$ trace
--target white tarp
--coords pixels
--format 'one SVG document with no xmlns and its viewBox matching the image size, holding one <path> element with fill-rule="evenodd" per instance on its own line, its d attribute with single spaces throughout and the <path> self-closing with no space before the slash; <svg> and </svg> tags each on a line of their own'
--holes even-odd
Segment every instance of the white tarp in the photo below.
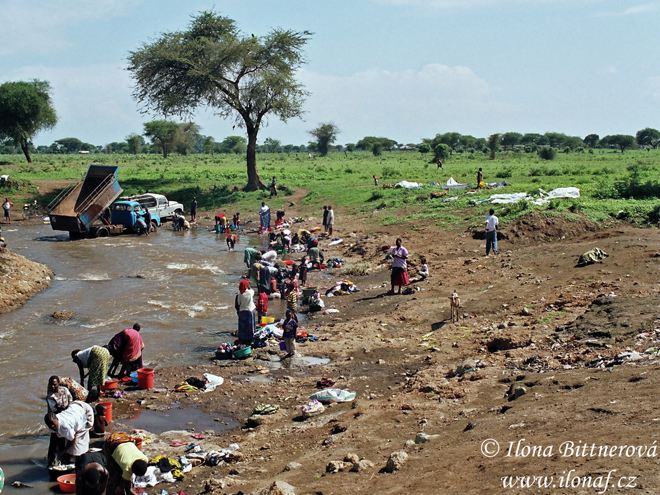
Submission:
<svg viewBox="0 0 660 495">
<path fill-rule="evenodd" d="M 449 186 L 459 185 L 459 183 L 452 178 L 454 177 L 451 177 L 447 180 L 446 185 Z"/>
<path fill-rule="evenodd" d="M 396 184 L 395 183 L 395 187 L 401 187 L 409 189 L 420 189 L 421 185 L 420 184 L 415 182 L 402 181 Z"/>
<path fill-rule="evenodd" d="M 580 189 L 573 187 L 567 187 L 563 188 L 558 188 L 553 190 L 548 193 L 540 189 L 540 198 L 535 199 L 530 195 L 524 192 L 507 194 L 498 194 L 490 196 L 487 201 L 496 204 L 512 204 L 517 203 L 523 200 L 530 201 L 537 205 L 546 204 L 550 202 L 550 200 L 564 198 L 580 198 Z"/>
</svg>

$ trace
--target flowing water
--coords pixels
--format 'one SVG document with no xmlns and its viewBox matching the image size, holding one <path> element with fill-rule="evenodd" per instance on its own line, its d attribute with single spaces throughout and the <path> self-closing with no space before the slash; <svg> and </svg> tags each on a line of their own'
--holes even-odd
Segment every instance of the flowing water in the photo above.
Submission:
<svg viewBox="0 0 660 495">
<path fill-rule="evenodd" d="M 242 249 L 251 241 L 258 241 L 257 236 L 240 236 L 236 251 L 228 252 L 224 237 L 201 229 L 185 232 L 174 232 L 167 228 L 160 229 L 156 235 L 138 237 L 130 235 L 69 242 L 67 234 L 54 232 L 49 225 L 34 227 L 4 228 L 4 235 L 13 251 L 51 267 L 55 273 L 51 288 L 35 296 L 22 308 L 0 316 L 0 375 L 3 380 L 0 404 L 0 464 L 9 476 L 25 474 L 43 459 L 47 450 L 46 429 L 43 423 L 47 380 L 50 375 L 63 375 L 79 379 L 77 367 L 70 359 L 70 351 L 108 343 L 114 334 L 138 321 L 142 326 L 145 365 L 156 368 L 160 366 L 204 363 L 219 343 L 231 340 L 229 333 L 237 328 L 233 301 L 244 265 Z M 76 311 L 76 317 L 59 324 L 49 315 L 58 310 Z M 275 314 L 282 312 L 279 307 L 273 307 Z"/>
</svg>

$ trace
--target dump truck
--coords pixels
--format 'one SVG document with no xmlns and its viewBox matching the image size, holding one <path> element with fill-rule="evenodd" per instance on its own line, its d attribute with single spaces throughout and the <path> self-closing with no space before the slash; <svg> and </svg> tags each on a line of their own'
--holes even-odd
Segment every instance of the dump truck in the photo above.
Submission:
<svg viewBox="0 0 660 495">
<path fill-rule="evenodd" d="M 106 237 L 112 234 L 139 231 L 136 227 L 136 219 L 144 214 L 138 203 L 130 205 L 133 215 L 126 216 L 126 222 L 118 223 L 113 222 L 111 207 L 123 191 L 117 180 L 118 166 L 91 165 L 88 170 L 84 179 L 61 192 L 48 206 L 47 210 L 52 230 L 68 231 L 71 238 Z M 159 227 L 160 223 L 159 215 L 152 215 L 152 224 Z"/>
</svg>

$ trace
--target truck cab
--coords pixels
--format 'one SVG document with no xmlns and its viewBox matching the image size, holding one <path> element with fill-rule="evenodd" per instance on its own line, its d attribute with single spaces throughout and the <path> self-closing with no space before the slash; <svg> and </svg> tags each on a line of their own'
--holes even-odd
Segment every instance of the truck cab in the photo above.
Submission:
<svg viewBox="0 0 660 495">
<path fill-rule="evenodd" d="M 168 200 L 167 197 L 161 194 L 153 193 L 145 193 L 143 194 L 120 198 L 132 201 L 137 201 L 143 208 L 147 208 L 152 214 L 157 213 L 161 219 L 171 219 L 171 218 L 175 212 L 180 215 L 184 213 L 184 208 L 182 204 L 178 202 Z"/>
<path fill-rule="evenodd" d="M 121 226 L 126 230 L 133 232 L 138 232 L 142 229 L 138 218 L 143 220 L 146 212 L 144 208 L 136 201 L 118 201 L 111 205 L 110 216 L 110 222 L 112 225 Z M 157 212 L 151 210 L 151 222 L 154 228 L 161 226 L 161 219 Z"/>
</svg>

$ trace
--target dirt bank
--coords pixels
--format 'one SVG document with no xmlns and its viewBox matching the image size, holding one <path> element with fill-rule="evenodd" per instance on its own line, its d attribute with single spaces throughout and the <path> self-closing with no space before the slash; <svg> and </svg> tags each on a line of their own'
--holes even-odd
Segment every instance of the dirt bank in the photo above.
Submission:
<svg viewBox="0 0 660 495">
<path fill-rule="evenodd" d="M 0 313 L 8 312 L 21 306 L 37 293 L 49 287 L 53 273 L 51 269 L 45 265 L 30 260 L 20 255 L 13 253 L 6 248 L 0 248 Z"/>
<path fill-rule="evenodd" d="M 600 230 L 590 223 L 563 225 L 556 219 L 551 222 L 557 236 L 535 236 L 549 223 L 519 222 L 500 244 L 500 256 L 484 257 L 484 242 L 461 230 L 440 231 L 432 225 L 404 231 L 371 227 L 367 221 L 352 218 L 351 229 L 336 227 L 344 242 L 326 251 L 326 258 L 341 257 L 367 275 L 346 275 L 343 268 L 309 273 L 308 282 L 322 288 L 347 277 L 361 288 L 360 293 L 325 299 L 326 306 L 339 312 L 310 314 L 305 329 L 320 340 L 299 345 L 300 354 L 330 359 L 329 364 L 312 366 L 298 359 L 281 366 L 277 348 L 259 349 L 251 360 L 233 362 L 209 360 L 207 365 L 157 370 L 156 385 L 162 392 L 129 392 L 117 412 L 129 416 L 142 408 L 163 409 L 175 403 L 239 421 L 244 426 L 224 434 L 205 433 L 207 443 L 223 447 L 238 442 L 241 455 L 216 467 L 198 467 L 181 483 L 148 489 L 148 493 L 183 490 L 187 493 L 258 493 L 275 480 L 286 481 L 300 494 L 393 493 L 520 493 L 504 487 L 521 476 L 541 476 L 548 487 L 525 490 L 534 493 L 592 493 L 604 488 L 605 476 L 612 474 L 606 492 L 627 492 L 629 486 L 653 493 L 658 481 L 657 456 L 651 456 L 660 414 L 654 395 L 660 383 L 660 361 L 655 358 L 660 336 L 659 290 L 660 258 L 654 257 L 660 238 L 657 229 L 638 229 L 623 224 Z M 412 287 L 420 288 L 410 295 L 388 296 L 389 264 L 382 249 L 400 236 L 410 253 Z M 322 415 L 303 421 L 300 410 L 322 377 L 332 378 L 338 387 L 358 393 L 353 403 L 330 405 Z M 226 383 L 210 394 L 172 392 L 175 385 L 190 376 L 201 377 L 205 371 L 225 377 Z M 598 246 L 610 255 L 603 262 L 582 268 L 575 267 L 579 254 Z M 455 289 L 461 297 L 463 318 L 456 324 L 449 320 L 449 295 Z M 413 275 L 421 254 L 427 257 L 432 277 L 419 282 Z M 615 446 L 628 453 L 628 446 L 643 449 L 645 454 L 602 456 L 597 448 Z M 281 406 L 274 415 L 250 418 L 252 409 L 262 402 Z M 391 474 L 384 469 L 392 452 L 398 453 Z M 532 455 L 524 446 L 542 446 L 544 455 Z M 167 454 L 182 455 L 184 447 L 171 447 Z M 580 454 L 574 454 L 578 445 L 590 446 Z M 351 471 L 356 459 L 367 459 L 355 469 Z"/>
</svg>

